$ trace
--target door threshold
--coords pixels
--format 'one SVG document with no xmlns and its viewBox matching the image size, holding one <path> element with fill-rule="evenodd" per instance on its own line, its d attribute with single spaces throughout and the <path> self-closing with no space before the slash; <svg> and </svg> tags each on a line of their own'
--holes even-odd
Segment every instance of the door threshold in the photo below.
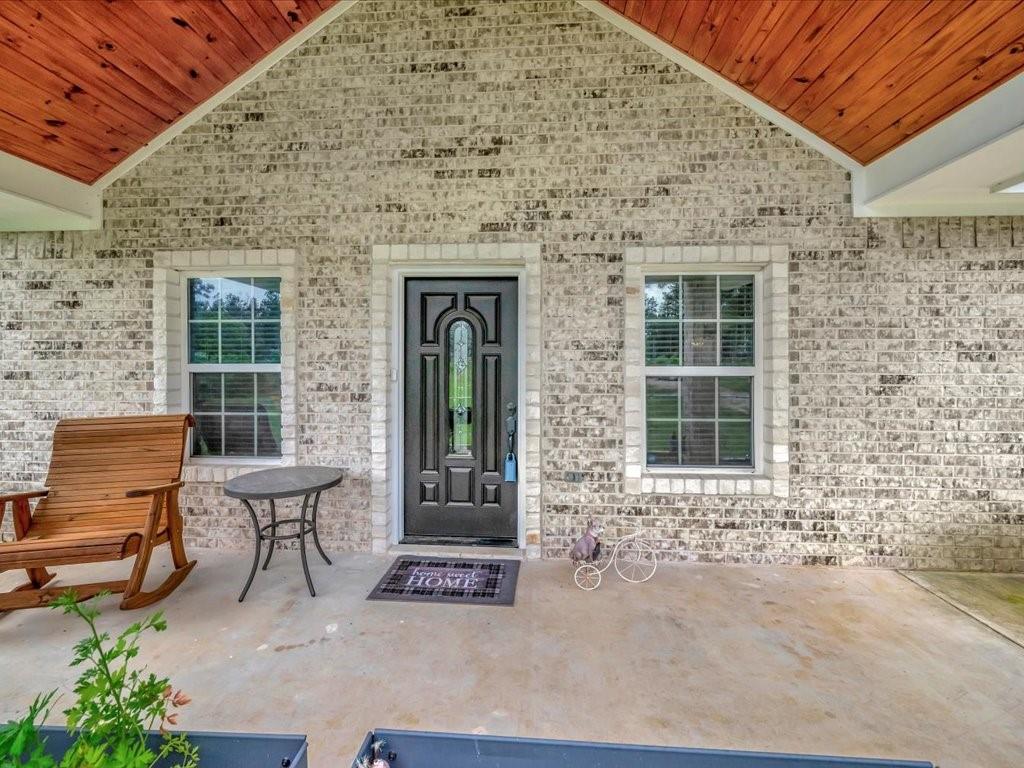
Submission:
<svg viewBox="0 0 1024 768">
<path fill-rule="evenodd" d="M 475 546 L 444 544 L 419 544 L 403 543 L 390 546 L 387 553 L 392 556 L 413 555 L 467 559 L 505 559 L 526 560 L 525 549 L 516 547 L 486 546 Z"/>
</svg>

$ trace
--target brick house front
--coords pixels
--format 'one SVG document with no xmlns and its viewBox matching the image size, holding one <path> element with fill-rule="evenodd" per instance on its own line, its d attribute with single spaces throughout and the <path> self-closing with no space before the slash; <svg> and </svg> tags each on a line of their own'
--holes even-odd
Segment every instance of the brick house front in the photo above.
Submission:
<svg viewBox="0 0 1024 768">
<path fill-rule="evenodd" d="M 0 477 L 33 485 L 45 476 L 53 424 L 63 416 L 191 410 L 202 415 L 185 473 L 186 534 L 191 546 L 248 547 L 248 521 L 220 490 L 225 479 L 261 464 L 330 464 L 347 470 L 344 491 L 323 499 L 319 532 L 328 549 L 385 552 L 406 538 L 407 442 L 406 283 L 432 279 L 457 294 L 463 280 L 515 282 L 514 409 L 518 479 L 472 490 L 503 495 L 514 518 L 501 537 L 531 557 L 562 557 L 590 517 L 619 530 L 642 525 L 666 560 L 1013 571 L 1021 569 L 1024 319 L 1024 216 L 859 218 L 851 210 L 851 175 L 838 163 L 572 0 L 425 2 L 362 1 L 105 190 L 101 231 L 0 232 Z M 475 403 L 478 422 L 450 407 L 451 424 L 491 424 L 503 448 L 505 411 Z M 227 395 L 232 386 L 253 387 L 244 406 Z"/>
</svg>

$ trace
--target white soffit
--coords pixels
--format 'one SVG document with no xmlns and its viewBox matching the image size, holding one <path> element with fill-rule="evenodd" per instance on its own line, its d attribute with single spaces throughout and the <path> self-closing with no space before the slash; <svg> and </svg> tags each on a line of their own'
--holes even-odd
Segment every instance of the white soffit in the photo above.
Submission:
<svg viewBox="0 0 1024 768">
<path fill-rule="evenodd" d="M 0 152 L 0 231 L 78 230 L 97 229 L 101 226 L 101 193 L 91 186 L 67 177 L 4 152 Z"/>
<path fill-rule="evenodd" d="M 864 166 L 805 127 L 598 0 L 576 0 L 579 4 L 643 43 L 848 170 L 851 175 L 853 214 L 860 217 L 993 215 L 1024 215 L 1024 196 L 991 192 L 993 186 L 1024 171 L 1024 74 L 1015 77 L 869 165 Z"/>
<path fill-rule="evenodd" d="M 102 194 L 105 189 L 240 90 L 261 76 L 293 51 L 321 32 L 330 24 L 355 5 L 358 0 L 340 0 L 309 24 L 272 51 L 255 65 L 155 137 L 147 144 L 132 154 L 91 185 L 84 184 L 4 152 L 0 152 L 0 231 L 38 231 L 99 229 L 102 225 Z"/>
<path fill-rule="evenodd" d="M 993 187 L 1024 172 L 1024 75 L 1018 75 L 866 167 L 859 202 L 863 210 L 860 215 L 890 216 L 897 215 L 950 216 L 963 215 L 1024 215 L 1024 195 L 992 192 Z"/>
</svg>

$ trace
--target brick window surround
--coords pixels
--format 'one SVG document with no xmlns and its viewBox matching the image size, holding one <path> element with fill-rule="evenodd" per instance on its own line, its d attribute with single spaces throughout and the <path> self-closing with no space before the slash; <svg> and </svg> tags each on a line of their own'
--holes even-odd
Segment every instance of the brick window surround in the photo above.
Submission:
<svg viewBox="0 0 1024 768">
<path fill-rule="evenodd" d="M 281 279 L 281 456 L 262 458 L 230 457 L 188 458 L 183 471 L 183 479 L 190 482 L 222 482 L 239 473 L 268 466 L 286 466 L 296 464 L 296 325 L 295 318 L 297 291 L 296 252 L 291 249 L 241 249 L 237 250 L 210 250 L 164 251 L 154 253 L 153 299 L 154 369 L 153 406 L 156 413 L 189 411 L 189 404 L 184 402 L 182 375 L 185 350 L 185 320 L 182 309 L 187 276 L 197 273 L 225 275 L 235 268 L 247 270 L 264 269 Z"/>
<path fill-rule="evenodd" d="M 788 287 L 788 247 L 783 245 L 743 246 L 684 246 L 630 247 L 625 250 L 625 489 L 627 493 L 734 495 L 771 495 L 785 497 L 789 496 Z M 697 268 L 709 270 L 750 270 L 763 276 L 761 297 L 763 388 L 761 395 L 762 440 L 760 469 L 756 474 L 682 469 L 647 470 L 643 456 L 644 434 L 643 406 L 645 367 L 644 336 L 645 316 L 644 307 L 645 275 L 671 274 L 674 268 L 681 271 Z"/>
</svg>

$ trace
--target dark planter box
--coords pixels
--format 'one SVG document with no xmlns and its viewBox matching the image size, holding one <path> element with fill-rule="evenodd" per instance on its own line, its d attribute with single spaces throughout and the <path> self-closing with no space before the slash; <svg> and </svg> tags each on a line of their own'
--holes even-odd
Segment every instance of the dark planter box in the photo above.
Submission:
<svg viewBox="0 0 1024 768">
<path fill-rule="evenodd" d="M 307 737 L 300 735 L 199 732 L 189 733 L 188 738 L 199 750 L 200 768 L 307 768 Z M 59 760 L 72 744 L 72 738 L 62 727 L 44 726 L 41 730 L 46 739 L 46 752 Z M 176 756 L 172 756 L 167 760 L 156 764 L 160 768 L 168 768 L 176 763 Z M 151 733 L 149 737 L 153 745 L 158 745 L 161 738 L 158 733 Z"/>
<path fill-rule="evenodd" d="M 559 768 L 935 768 L 931 762 L 869 759 L 714 750 L 656 747 L 569 741 L 528 739 L 403 731 L 378 730 L 368 734 L 353 765 L 357 768 L 358 759 L 369 755 L 371 742 L 383 739 L 382 755 L 389 756 L 391 768 L 537 768 L 555 766 Z"/>
</svg>

